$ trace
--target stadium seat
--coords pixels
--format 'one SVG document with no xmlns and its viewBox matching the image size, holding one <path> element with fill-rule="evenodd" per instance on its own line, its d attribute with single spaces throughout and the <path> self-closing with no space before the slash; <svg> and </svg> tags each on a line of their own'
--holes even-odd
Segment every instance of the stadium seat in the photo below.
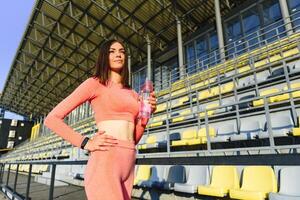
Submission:
<svg viewBox="0 0 300 200">
<path fill-rule="evenodd" d="M 258 83 L 260 83 L 266 81 L 268 77 L 270 74 L 269 70 L 264 70 L 264 71 L 257 73 L 256 74 L 256 78 Z M 255 81 L 253 76 L 253 78 L 254 83 Z"/>
<path fill-rule="evenodd" d="M 251 69 L 252 68 L 248 65 L 247 65 L 245 66 L 244 66 L 238 69 L 238 73 L 240 74 L 246 72 L 246 71 L 250 71 Z"/>
<path fill-rule="evenodd" d="M 156 134 L 154 139 L 153 137 L 153 139 L 148 141 L 147 139 L 146 141 L 146 149 L 161 148 L 163 148 L 167 146 L 166 135 L 165 136 L 162 132 L 161 134 Z"/>
<path fill-rule="evenodd" d="M 147 149 L 149 145 L 156 143 L 156 136 L 157 135 L 151 134 L 147 136 L 145 140 L 145 142 L 141 147 L 141 149 Z"/>
<path fill-rule="evenodd" d="M 187 129 L 183 131 L 181 135 L 181 139 L 180 140 L 176 140 L 171 142 L 171 146 L 182 146 L 189 145 L 189 142 L 196 139 L 197 137 L 197 130 L 193 128 L 194 129 Z"/>
<path fill-rule="evenodd" d="M 260 95 L 261 97 L 265 96 L 269 96 L 273 94 L 281 92 L 280 91 L 280 90 L 276 88 L 271 88 L 273 89 L 268 89 L 261 92 L 260 91 Z M 270 103 L 281 101 L 285 100 L 284 99 L 281 94 L 276 96 L 272 96 L 268 98 L 267 98 Z M 259 106 L 264 105 L 264 99 L 261 99 L 253 101 L 253 106 L 255 107 Z"/>
<path fill-rule="evenodd" d="M 299 188 L 300 180 L 300 166 L 293 166 L 289 167 L 286 167 L 280 170 L 280 188 L 278 193 L 271 192 L 269 195 L 269 200 L 299 200 L 300 198 L 300 192 Z"/>
<path fill-rule="evenodd" d="M 215 166 L 212 172 L 212 176 L 210 185 L 206 186 L 202 185 L 198 186 L 198 193 L 204 195 L 222 197 L 226 197 L 229 192 L 230 189 L 239 189 L 239 180 L 238 173 L 236 167 L 232 166 Z"/>
<path fill-rule="evenodd" d="M 164 103 L 158 104 L 156 109 L 154 113 L 159 113 L 157 112 L 165 111 L 167 107 L 167 103 L 166 102 Z"/>
<path fill-rule="evenodd" d="M 291 135 L 296 136 L 300 136 L 300 124 L 299 127 L 293 128 L 291 134 Z M 298 122 L 300 123 L 300 118 L 299 116 Z"/>
<path fill-rule="evenodd" d="M 151 167 L 150 178 L 147 180 L 141 181 L 140 184 L 141 187 L 145 187 L 152 188 L 153 186 L 153 184 L 160 184 L 160 185 L 165 182 L 165 175 L 167 168 L 167 166 L 163 165 L 156 165 Z"/>
<path fill-rule="evenodd" d="M 291 74 L 300 72 L 300 63 L 298 60 L 297 62 L 289 65 L 290 72 Z"/>
<path fill-rule="evenodd" d="M 291 85 L 290 85 L 292 92 L 293 90 L 292 94 L 292 97 L 295 98 L 299 98 L 300 96 L 300 82 L 294 82 L 296 83 L 291 83 Z M 280 95 L 282 96 L 281 98 L 285 100 L 291 99 L 290 98 L 290 97 L 289 93 L 284 93 L 286 94 Z M 288 90 L 288 86 L 285 86 L 283 90 L 286 91 Z"/>
<path fill-rule="evenodd" d="M 166 180 L 163 185 L 163 189 L 168 190 L 173 190 L 174 188 L 175 183 L 184 183 L 186 180 L 186 174 L 185 167 L 181 165 L 174 165 L 169 168 L 168 173 Z"/>
<path fill-rule="evenodd" d="M 185 166 L 186 168 L 187 175 L 187 179 L 186 183 L 175 183 L 174 188 L 175 191 L 187 193 L 196 193 L 197 191 L 197 186 L 199 185 L 203 185 L 207 184 L 208 178 L 208 166 Z"/>
<path fill-rule="evenodd" d="M 186 88 L 182 88 L 182 89 L 177 90 L 171 93 L 171 97 L 177 96 L 177 95 L 186 93 L 187 91 L 187 89 Z"/>
<path fill-rule="evenodd" d="M 210 104 L 205 107 L 205 110 L 207 110 L 207 116 L 211 116 L 211 115 L 215 114 L 215 112 L 216 110 L 212 108 L 215 108 L 219 106 L 219 104 L 217 103 L 212 103 L 214 104 Z M 205 116 L 205 112 L 200 112 L 199 115 L 200 118 L 204 118 Z"/>
<path fill-rule="evenodd" d="M 288 136 L 289 133 L 293 131 L 292 130 L 294 126 L 293 121 L 290 115 L 278 115 L 280 114 L 273 116 L 271 114 L 271 123 L 272 127 L 273 137 L 277 137 Z M 265 123 L 265 131 L 258 134 L 257 137 L 260 138 L 267 138 L 269 137 L 268 126 L 267 128 L 267 123 Z"/>
<path fill-rule="evenodd" d="M 223 84 L 221 87 L 221 93 L 223 94 L 224 93 L 231 92 L 234 88 L 234 83 L 232 82 L 228 82 L 230 83 Z"/>
<path fill-rule="evenodd" d="M 230 189 L 230 198 L 238 199 L 257 200 L 262 200 L 267 198 L 269 192 L 277 192 L 277 181 L 274 172 L 272 168 L 268 166 L 249 166 L 244 168 L 243 173 L 242 181 L 242 185 L 240 189 Z"/>
<path fill-rule="evenodd" d="M 151 166 L 149 165 L 139 165 L 137 170 L 136 175 L 134 179 L 134 185 L 136 185 L 140 186 L 140 182 L 141 184 L 143 180 L 144 181 L 149 180 L 150 176 L 150 172 Z"/>
<path fill-rule="evenodd" d="M 156 116 L 150 119 L 150 123 L 147 124 L 147 127 L 155 127 L 163 125 L 167 117 L 167 115 L 165 114 L 157 116 Z"/>
<path fill-rule="evenodd" d="M 183 110 L 181 110 L 177 113 L 172 114 L 171 117 L 172 117 L 171 122 L 173 123 L 180 122 L 185 120 L 190 119 L 194 117 L 195 116 L 191 115 L 192 112 L 190 108 Z"/>
<path fill-rule="evenodd" d="M 250 94 L 252 95 L 247 95 L 240 98 L 239 100 L 240 104 L 239 102 L 238 106 L 240 110 L 243 109 L 248 109 L 253 106 L 252 101 L 249 101 L 257 96 L 253 95 L 255 94 Z M 234 106 L 231 106 L 231 110 L 236 110 L 236 105 L 232 105 Z"/>
<path fill-rule="evenodd" d="M 197 141 L 199 141 L 203 144 L 207 143 L 206 127 L 202 128 L 200 128 L 198 132 L 198 136 L 199 140 Z M 212 138 L 216 136 L 216 132 L 215 128 L 211 127 L 208 127 L 208 134 L 210 137 L 211 138 Z"/>
<path fill-rule="evenodd" d="M 268 64 L 268 59 L 266 59 L 268 58 L 257 61 L 254 63 L 254 67 L 257 68 L 261 67 L 267 64 Z"/>
<path fill-rule="evenodd" d="M 211 137 L 210 140 L 212 143 L 217 142 L 225 142 L 230 140 L 230 136 L 233 136 L 238 134 L 236 124 L 234 123 L 230 123 L 232 124 L 221 125 L 217 128 L 216 135 L 215 137 Z"/>
<path fill-rule="evenodd" d="M 178 107 L 182 105 L 189 100 L 189 97 L 187 96 L 183 96 L 185 97 L 182 97 L 172 101 L 171 103 L 171 107 L 173 108 Z"/>
<path fill-rule="evenodd" d="M 283 52 L 283 56 L 284 58 L 289 57 L 295 55 L 299 53 L 299 51 L 298 47 L 291 49 Z"/>
<path fill-rule="evenodd" d="M 231 136 L 230 135 L 230 139 L 231 141 L 246 140 L 254 139 L 255 136 L 260 134 L 262 130 L 260 123 L 257 121 L 248 119 L 250 120 L 241 121 L 241 125 L 240 129 L 239 134 Z"/>
</svg>

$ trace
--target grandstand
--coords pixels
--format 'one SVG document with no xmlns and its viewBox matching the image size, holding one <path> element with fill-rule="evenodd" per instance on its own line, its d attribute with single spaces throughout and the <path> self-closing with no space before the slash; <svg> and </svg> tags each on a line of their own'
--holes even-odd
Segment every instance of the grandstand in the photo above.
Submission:
<svg viewBox="0 0 300 200">
<path fill-rule="evenodd" d="M 77 85 L 93 74 L 93 66 L 97 56 L 99 44 L 104 40 L 115 38 L 123 40 L 130 55 L 128 60 L 132 86 L 137 92 L 147 76 L 154 82 L 158 102 L 157 110 L 153 113 L 142 138 L 137 147 L 137 162 L 132 197 L 139 199 L 240 199 L 299 200 L 300 168 L 300 29 L 300 2 L 296 0 L 203 0 L 199 1 L 179 0 L 174 1 L 166 0 L 79 1 L 37 0 L 22 40 L 18 48 L 0 99 L 0 106 L 8 110 L 33 118 L 32 138 L 0 157 L 1 169 L 0 180 L 2 191 L 8 197 L 15 196 L 16 199 L 40 199 L 32 191 L 36 183 L 49 185 L 45 199 L 60 198 L 59 187 L 82 186 L 88 153 L 71 146 L 44 126 L 43 121 L 48 112 L 59 102 L 75 89 Z M 93 116 L 93 111 L 88 102 L 78 107 L 66 117 L 65 121 L 80 134 L 91 136 L 97 131 Z M 20 172 L 26 179 L 26 188 L 20 188 L 17 176 Z"/>
</svg>

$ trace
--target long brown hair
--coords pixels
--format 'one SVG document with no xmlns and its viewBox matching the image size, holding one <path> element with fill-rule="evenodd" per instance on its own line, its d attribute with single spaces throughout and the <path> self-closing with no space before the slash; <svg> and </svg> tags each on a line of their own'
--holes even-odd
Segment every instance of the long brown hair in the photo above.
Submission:
<svg viewBox="0 0 300 200">
<path fill-rule="evenodd" d="M 112 39 L 113 40 L 104 41 L 100 46 L 98 58 L 95 65 L 95 69 L 96 71 L 94 75 L 95 77 L 99 78 L 99 80 L 102 84 L 107 85 L 107 82 L 109 78 L 110 71 L 111 71 L 109 63 L 109 51 L 112 44 L 116 42 L 120 43 L 124 48 L 125 49 L 124 43 L 118 40 Z M 132 88 L 131 87 L 129 83 L 129 78 L 128 61 L 128 57 L 126 51 L 125 52 L 125 58 L 121 73 L 122 80 L 121 81 L 123 86 L 128 88 Z"/>
</svg>

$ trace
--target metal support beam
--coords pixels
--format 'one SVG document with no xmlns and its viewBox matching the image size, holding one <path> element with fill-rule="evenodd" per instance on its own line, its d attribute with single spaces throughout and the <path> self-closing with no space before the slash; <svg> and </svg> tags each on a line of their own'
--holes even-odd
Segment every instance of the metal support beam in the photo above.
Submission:
<svg viewBox="0 0 300 200">
<path fill-rule="evenodd" d="M 287 34 L 287 35 L 291 35 L 293 32 L 291 23 L 290 16 L 286 0 L 279 0 L 281 12 L 282 12 L 282 15 L 284 22 Z"/>
<path fill-rule="evenodd" d="M 152 76 L 151 78 L 151 42 L 149 37 L 148 34 L 146 40 L 147 38 L 147 76 L 148 80 L 151 80 Z"/>
<path fill-rule="evenodd" d="M 177 25 L 177 30 L 178 46 L 178 51 L 179 71 L 180 79 L 184 77 L 185 73 L 185 71 L 183 61 L 183 45 L 182 38 L 181 21 L 177 18 L 179 17 L 176 17 Z"/>
<path fill-rule="evenodd" d="M 220 54 L 220 58 L 222 62 L 225 61 L 225 57 L 224 44 L 223 29 L 222 26 L 221 17 L 220 8 L 220 4 L 219 0 L 214 0 L 215 4 L 215 8 L 216 24 L 218 38 L 219 50 Z"/>
</svg>

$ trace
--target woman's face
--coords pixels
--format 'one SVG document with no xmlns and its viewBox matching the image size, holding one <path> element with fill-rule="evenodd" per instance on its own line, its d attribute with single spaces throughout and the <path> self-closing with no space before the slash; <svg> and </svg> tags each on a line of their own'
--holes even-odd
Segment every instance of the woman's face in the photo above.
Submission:
<svg viewBox="0 0 300 200">
<path fill-rule="evenodd" d="M 121 71 L 123 66 L 124 66 L 125 58 L 125 50 L 123 46 L 118 42 L 116 42 L 112 44 L 109 50 L 109 63 L 111 70 L 118 72 L 120 72 Z"/>
</svg>

